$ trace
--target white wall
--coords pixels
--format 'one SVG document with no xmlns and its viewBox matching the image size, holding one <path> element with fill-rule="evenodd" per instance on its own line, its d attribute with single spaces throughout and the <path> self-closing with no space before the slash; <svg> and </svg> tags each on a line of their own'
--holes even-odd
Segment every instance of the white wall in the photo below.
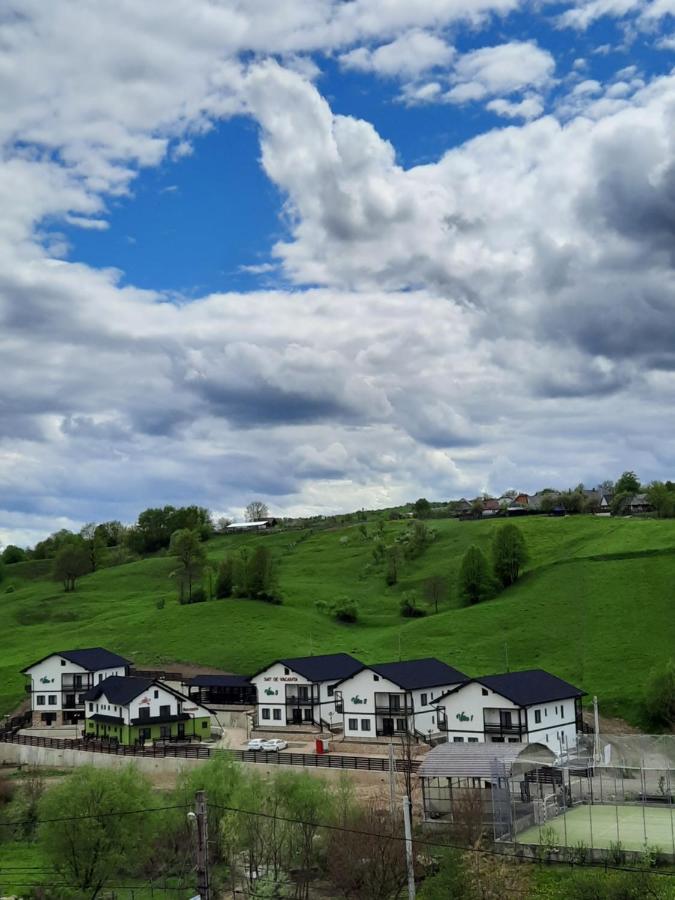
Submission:
<svg viewBox="0 0 675 900">
<path fill-rule="evenodd" d="M 456 738 L 462 738 L 466 742 L 472 739 L 482 742 L 491 740 L 493 736 L 483 730 L 484 710 L 499 709 L 515 711 L 513 722 L 517 725 L 517 704 L 477 683 L 469 683 L 436 705 L 445 707 L 448 726 L 447 738 L 450 743 Z M 566 737 L 570 747 L 576 745 L 576 723 L 574 698 L 567 700 L 535 705 L 523 711 L 529 734 L 521 739 L 527 742 L 536 742 L 543 743 L 556 753 L 560 752 L 560 736 Z M 541 721 L 537 724 L 535 710 L 540 712 Z M 516 734 L 504 736 L 507 742 L 510 737 L 518 741 Z M 499 718 L 495 714 L 494 721 L 498 724 Z"/>
<path fill-rule="evenodd" d="M 57 712 L 62 710 L 63 696 L 62 676 L 77 674 L 88 676 L 90 672 L 81 666 L 57 655 L 54 655 L 32 667 L 26 672 L 31 678 L 31 708 L 38 712 Z M 125 675 L 124 666 L 102 670 L 97 673 L 92 673 L 94 684 L 101 680 L 109 675 Z M 49 695 L 56 698 L 56 702 L 49 704 Z M 38 704 L 38 697 L 44 697 L 44 704 Z M 67 693 L 73 692 L 71 688 L 66 688 Z M 49 679 L 44 683 L 42 679 Z"/>
<path fill-rule="evenodd" d="M 178 697 L 158 684 L 153 684 L 148 689 L 135 698 L 125 707 L 115 704 L 105 694 L 101 695 L 97 701 L 87 701 L 85 713 L 86 717 L 99 713 L 104 715 L 119 716 L 126 724 L 130 724 L 131 720 L 139 718 L 140 709 L 148 708 L 150 718 L 160 717 L 160 706 L 169 706 L 169 714 L 173 716 L 183 711 L 193 717 L 211 715 L 207 710 L 187 697 Z"/>
<path fill-rule="evenodd" d="M 371 669 L 365 669 L 338 685 L 338 690 L 342 692 L 344 711 L 343 717 L 345 738 L 358 739 L 375 739 L 377 735 L 378 721 L 382 718 L 376 714 L 376 695 L 382 693 L 399 695 L 401 699 L 401 707 L 405 708 L 406 698 L 412 698 L 414 714 L 408 719 L 408 725 L 411 731 L 416 730 L 426 735 L 438 733 L 438 715 L 436 707 L 431 701 L 439 697 L 452 686 L 446 686 L 418 689 L 407 692 L 398 685 L 376 673 Z M 357 718 L 357 728 L 351 726 L 349 720 Z M 422 695 L 426 695 L 426 704 L 422 705 Z M 400 716 L 405 717 L 405 712 L 403 708 Z M 358 704 L 358 699 L 365 702 Z"/>
<path fill-rule="evenodd" d="M 343 718 L 335 710 L 334 698 L 328 694 L 329 688 L 336 683 L 335 680 L 313 682 L 280 663 L 275 663 L 250 680 L 257 687 L 257 725 L 261 728 L 282 728 L 292 724 L 290 710 L 286 706 L 286 687 L 309 686 L 309 695 L 312 696 L 312 685 L 318 686 L 319 700 L 313 707 L 302 706 L 301 709 L 312 709 L 313 717 L 317 723 L 322 719 L 328 723 L 339 724 Z M 269 718 L 263 718 L 264 710 L 269 711 Z M 274 718 L 275 710 L 279 718 Z"/>
</svg>

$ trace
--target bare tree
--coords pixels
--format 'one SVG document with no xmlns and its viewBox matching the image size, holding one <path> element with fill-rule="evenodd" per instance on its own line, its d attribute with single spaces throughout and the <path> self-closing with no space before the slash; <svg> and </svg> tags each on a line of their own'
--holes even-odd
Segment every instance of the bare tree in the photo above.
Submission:
<svg viewBox="0 0 675 900">
<path fill-rule="evenodd" d="M 424 593 L 426 598 L 434 607 L 435 613 L 438 613 L 439 603 L 446 599 L 448 595 L 448 583 L 446 579 L 438 575 L 432 575 L 424 583 Z"/>
<path fill-rule="evenodd" d="M 407 880 L 402 827 L 399 818 L 394 823 L 387 812 L 370 807 L 351 816 L 345 826 L 348 830 L 330 831 L 327 840 L 327 861 L 329 878 L 341 896 L 355 900 L 398 900 L 403 894 Z"/>
<path fill-rule="evenodd" d="M 255 500 L 246 505 L 245 514 L 246 521 L 251 522 L 259 521 L 268 518 L 268 507 L 263 501 Z"/>
</svg>

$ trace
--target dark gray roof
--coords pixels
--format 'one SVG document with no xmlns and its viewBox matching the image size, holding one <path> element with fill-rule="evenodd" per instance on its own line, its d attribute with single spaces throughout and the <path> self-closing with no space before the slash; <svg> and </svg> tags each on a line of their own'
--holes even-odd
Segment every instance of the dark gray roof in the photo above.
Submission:
<svg viewBox="0 0 675 900">
<path fill-rule="evenodd" d="M 535 704 L 584 696 L 586 692 L 578 688 L 558 677 L 540 669 L 532 669 L 514 672 L 490 675 L 478 678 L 472 680 L 496 692 L 520 706 L 529 706 Z"/>
<path fill-rule="evenodd" d="M 200 687 L 244 687 L 249 686 L 250 680 L 248 676 L 229 674 L 201 674 L 193 677 L 186 682 L 189 686 Z"/>
<path fill-rule="evenodd" d="M 96 647 L 82 649 L 58 651 L 49 654 L 22 670 L 24 672 L 36 665 L 53 656 L 60 656 L 90 671 L 99 671 L 105 669 L 131 665 L 130 661 L 104 648 Z"/>
<path fill-rule="evenodd" d="M 97 700 L 101 695 L 105 694 L 109 701 L 117 705 L 126 705 L 142 693 L 148 690 L 155 683 L 154 679 L 134 676 L 109 676 L 86 692 L 83 696 L 86 701 Z"/>
<path fill-rule="evenodd" d="M 363 664 L 350 655 L 345 653 L 282 659 L 277 661 L 311 681 L 325 681 L 338 680 L 346 678 L 363 668 Z"/>
<path fill-rule="evenodd" d="M 489 779 L 494 775 L 496 768 L 508 776 L 516 763 L 540 765 L 553 763 L 556 755 L 548 748 L 541 744 L 478 742 L 480 743 L 446 743 L 438 745 L 427 753 L 418 770 L 418 775 L 425 778 L 475 777 Z"/>
<path fill-rule="evenodd" d="M 383 677 L 405 689 L 410 690 L 455 684 L 467 681 L 469 676 L 435 658 L 424 658 L 415 660 L 375 664 L 367 667 Z"/>
</svg>

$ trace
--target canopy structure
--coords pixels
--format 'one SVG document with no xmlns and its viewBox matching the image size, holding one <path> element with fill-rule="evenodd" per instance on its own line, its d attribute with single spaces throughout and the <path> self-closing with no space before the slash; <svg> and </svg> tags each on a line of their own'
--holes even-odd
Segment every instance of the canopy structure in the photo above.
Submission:
<svg viewBox="0 0 675 900">
<path fill-rule="evenodd" d="M 482 742 L 469 744 L 461 743 L 447 743 L 436 746 L 425 757 L 418 770 L 418 775 L 423 778 L 468 778 L 491 779 L 497 768 L 501 776 L 510 777 L 515 768 L 551 765 L 555 758 L 554 752 L 542 744 L 534 743 L 503 743 Z"/>
</svg>

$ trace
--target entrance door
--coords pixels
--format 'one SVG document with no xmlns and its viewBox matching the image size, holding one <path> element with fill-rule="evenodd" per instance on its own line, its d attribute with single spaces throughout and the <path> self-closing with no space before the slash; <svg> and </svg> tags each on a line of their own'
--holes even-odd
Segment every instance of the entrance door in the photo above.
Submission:
<svg viewBox="0 0 675 900">
<path fill-rule="evenodd" d="M 302 725 L 302 711 L 298 708 L 292 709 L 292 725 Z"/>
<path fill-rule="evenodd" d="M 181 738 L 185 736 L 185 725 L 183 722 L 179 722 L 177 726 L 177 735 L 180 739 Z"/>
<path fill-rule="evenodd" d="M 382 731 L 385 736 L 394 734 L 394 722 L 393 718 L 389 717 L 385 717 L 382 721 Z"/>
</svg>

